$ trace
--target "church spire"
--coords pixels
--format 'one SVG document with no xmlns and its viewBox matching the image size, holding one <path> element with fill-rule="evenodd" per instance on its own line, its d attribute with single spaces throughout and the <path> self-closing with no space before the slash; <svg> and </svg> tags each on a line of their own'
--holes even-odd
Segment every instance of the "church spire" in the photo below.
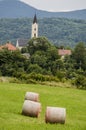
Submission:
<svg viewBox="0 0 86 130">
<path fill-rule="evenodd" d="M 36 13 L 35 13 L 32 26 L 32 33 L 31 38 L 36 37 L 38 37 L 38 26 Z"/>
<path fill-rule="evenodd" d="M 36 14 L 34 15 L 33 24 L 36 23 L 37 23 L 37 19 Z"/>
</svg>

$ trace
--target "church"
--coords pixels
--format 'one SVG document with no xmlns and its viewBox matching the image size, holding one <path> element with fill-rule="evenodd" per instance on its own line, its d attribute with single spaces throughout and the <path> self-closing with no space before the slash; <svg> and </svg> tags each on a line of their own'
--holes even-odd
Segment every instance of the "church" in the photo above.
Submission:
<svg viewBox="0 0 86 130">
<path fill-rule="evenodd" d="M 35 13 L 33 20 L 32 27 L 32 28 L 31 32 L 32 30 L 31 34 L 31 38 L 37 38 L 38 36 L 38 26 L 37 17 Z M 26 39 L 22 38 L 22 40 L 21 38 L 17 39 L 16 46 L 16 49 L 17 47 L 20 51 L 23 47 L 26 47 L 28 42 L 28 39 Z"/>
<path fill-rule="evenodd" d="M 38 36 L 38 26 L 37 17 L 35 13 L 32 24 L 32 28 L 31 32 L 32 30 L 31 34 L 31 38 L 37 38 Z M 24 47 L 26 47 L 28 42 L 28 39 L 23 39 L 25 38 L 21 39 L 19 38 L 18 40 L 17 38 L 16 48 L 20 50 Z M 63 59 L 65 55 L 71 55 L 71 50 L 59 49 L 58 48 L 58 53 Z"/>
</svg>

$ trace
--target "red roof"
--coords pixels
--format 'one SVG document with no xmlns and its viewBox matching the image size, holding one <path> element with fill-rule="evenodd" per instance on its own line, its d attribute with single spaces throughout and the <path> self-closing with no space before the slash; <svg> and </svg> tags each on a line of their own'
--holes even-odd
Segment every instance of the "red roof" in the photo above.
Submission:
<svg viewBox="0 0 86 130">
<path fill-rule="evenodd" d="M 6 48 L 11 51 L 14 51 L 18 49 L 13 45 L 10 43 L 6 43 L 6 44 L 0 47 L 0 49 Z"/>
<path fill-rule="evenodd" d="M 71 55 L 71 50 L 58 49 L 58 54 L 62 56 L 67 55 Z"/>
</svg>

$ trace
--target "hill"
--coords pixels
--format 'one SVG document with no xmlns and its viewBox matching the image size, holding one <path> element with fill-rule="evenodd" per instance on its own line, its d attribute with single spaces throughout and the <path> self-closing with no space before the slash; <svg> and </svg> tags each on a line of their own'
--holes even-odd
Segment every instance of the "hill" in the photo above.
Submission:
<svg viewBox="0 0 86 130">
<path fill-rule="evenodd" d="M 44 36 L 48 38 L 51 42 L 57 45 L 62 46 L 62 45 L 67 46 L 74 47 L 78 42 L 82 42 L 81 41 L 86 43 L 86 35 L 85 37 L 86 31 L 86 20 L 78 20 L 62 18 L 41 18 L 43 19 L 38 19 L 39 29 L 39 36 Z M 31 27 L 33 19 L 31 18 L 17 18 L 15 19 L 0 19 L 0 44 L 7 42 L 8 40 L 14 42 L 12 43 L 16 44 L 17 38 L 21 38 L 30 39 L 31 37 Z"/>
<path fill-rule="evenodd" d="M 62 17 L 67 18 L 82 19 L 86 19 L 86 9 L 82 10 L 73 11 L 69 12 L 50 12 L 39 10 L 31 6 L 29 6 L 29 5 L 22 2 L 18 0 L 0 0 L 0 18 L 19 18 L 23 17 L 21 18 L 25 17 L 32 18 L 35 12 L 35 10 L 39 18 L 40 17 L 42 18 L 47 17 Z"/>
</svg>

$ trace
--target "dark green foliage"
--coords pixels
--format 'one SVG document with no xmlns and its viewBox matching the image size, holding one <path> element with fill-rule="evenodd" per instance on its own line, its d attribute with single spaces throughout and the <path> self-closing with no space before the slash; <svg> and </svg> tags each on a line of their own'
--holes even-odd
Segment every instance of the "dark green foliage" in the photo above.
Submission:
<svg viewBox="0 0 86 130">
<path fill-rule="evenodd" d="M 78 43 L 73 52 L 71 56 L 65 56 L 63 60 L 58 54 L 58 47 L 57 47 L 53 45 L 44 37 L 41 37 L 37 38 L 29 40 L 28 45 L 26 48 L 27 52 L 30 56 L 31 57 L 27 58 L 19 51 L 14 51 L 12 52 L 6 49 L 0 50 L 0 76 L 9 76 L 16 77 L 12 79 L 14 80 L 9 82 L 28 83 L 35 83 L 47 81 L 53 81 L 57 82 L 60 81 L 71 80 L 73 84 L 77 86 L 77 88 L 84 89 L 86 89 L 86 49 L 84 43 Z"/>
<path fill-rule="evenodd" d="M 8 81 L 11 83 L 17 83 L 18 84 L 22 82 L 17 78 L 12 78 Z"/>
<path fill-rule="evenodd" d="M 42 73 L 43 70 L 42 69 L 38 64 L 30 64 L 28 68 L 27 73 L 35 72 L 36 73 Z"/>
<path fill-rule="evenodd" d="M 37 72 L 39 72 L 43 74 L 48 74 L 50 70 L 51 74 L 54 74 L 55 70 L 54 72 L 55 68 L 54 68 L 56 61 L 57 63 L 57 59 L 59 59 L 58 51 L 57 51 L 56 47 L 49 42 L 45 37 L 40 37 L 35 39 L 34 38 L 29 41 L 28 44 L 28 52 L 29 52 L 31 56 L 30 55 L 31 64 L 32 62 L 31 69 L 30 67 L 28 72 L 31 72 L 32 70 L 32 68 L 33 66 L 36 67 L 36 71 L 40 66 L 40 71 L 39 68 Z M 41 70 L 42 67 L 42 72 Z M 33 70 L 34 71 L 35 68 Z M 38 65 L 35 65 L 36 64 Z"/>
<path fill-rule="evenodd" d="M 12 52 L 7 50 L 8 49 L 2 50 L 0 52 L 0 66 L 1 74 L 4 76 L 13 76 L 18 78 L 21 77 L 22 74 L 28 74 L 33 72 L 39 74 L 37 73 L 42 74 L 51 75 L 55 75 L 56 72 L 55 72 L 57 68 L 56 67 L 58 57 L 59 59 L 58 52 L 55 46 L 50 43 L 45 37 L 38 37 L 40 38 L 32 39 L 28 42 L 28 47 L 23 50 L 22 48 L 22 51 L 23 53 L 26 49 L 30 55 L 29 59 L 28 59 L 24 56 L 20 53 L 22 52 L 17 51 Z M 23 75 L 22 77 L 24 78 Z M 55 69 L 54 67 L 55 65 Z"/>
<path fill-rule="evenodd" d="M 86 70 L 86 49 L 84 43 L 80 42 L 81 43 L 78 43 L 73 52 L 72 57 L 75 61 L 76 65 L 75 63 L 75 68 L 77 69 L 81 69 Z"/>
<path fill-rule="evenodd" d="M 41 67 L 43 68 L 47 66 L 46 65 L 47 60 L 46 56 L 41 54 L 41 52 L 39 52 L 35 53 L 35 54 L 31 56 L 31 63 L 33 64 L 37 64 Z"/>
<path fill-rule="evenodd" d="M 3 43 L 3 44 L 7 41 L 11 41 L 15 44 L 17 40 L 17 38 L 26 38 L 27 39 L 28 38 L 29 39 L 31 35 L 31 21 L 32 23 L 31 19 L 27 19 L 25 18 L 21 19 L 17 18 L 18 19 L 0 19 L 0 44 Z"/>
<path fill-rule="evenodd" d="M 0 52 L 0 68 L 2 75 L 7 76 L 11 76 L 16 75 L 16 73 L 20 72 L 24 72 L 25 67 L 26 63 L 28 66 L 29 63 L 24 56 L 23 57 L 19 51 L 16 51 L 12 52 L 7 50 L 3 50 L 1 51 Z"/>
<path fill-rule="evenodd" d="M 58 70 L 56 74 L 56 75 L 61 82 L 63 78 L 64 79 L 66 76 L 65 77 L 66 73 L 63 71 Z"/>
<path fill-rule="evenodd" d="M 23 47 L 21 50 L 22 55 L 23 53 L 27 53 L 28 51 L 26 47 Z"/>
<path fill-rule="evenodd" d="M 59 82 L 59 79 L 58 78 L 54 76 L 44 75 L 35 73 L 31 73 L 29 76 L 29 78 L 30 78 L 37 81 L 43 81 L 41 82 L 46 81 L 54 81 Z"/>
<path fill-rule="evenodd" d="M 86 21 L 84 20 L 77 20 L 62 18 L 44 18 L 42 19 L 38 19 L 39 29 L 39 36 L 44 36 L 48 38 L 54 44 L 58 46 L 63 46 L 67 47 L 67 46 L 71 47 L 75 47 L 76 44 L 81 41 L 86 43 L 86 35 L 85 37 L 86 31 Z M 15 19 L 0 19 L 0 44 L 4 43 L 9 40 L 10 41 L 11 41 L 15 44 L 16 44 L 17 38 L 23 38 L 30 39 L 31 37 L 31 31 L 32 19 L 30 18 L 19 18 Z"/>
<path fill-rule="evenodd" d="M 49 41 L 47 41 L 49 40 L 44 37 L 39 37 L 37 38 L 31 38 L 33 39 L 29 40 L 28 45 L 28 53 L 29 51 L 30 55 L 32 55 L 37 51 L 45 51 L 45 53 L 48 49 L 48 47 L 49 49 L 51 45 Z"/>
<path fill-rule="evenodd" d="M 82 89 L 86 89 L 86 77 L 85 77 L 82 75 L 77 75 L 77 76 L 75 80 L 75 84 L 77 87 L 78 88 Z"/>
</svg>

